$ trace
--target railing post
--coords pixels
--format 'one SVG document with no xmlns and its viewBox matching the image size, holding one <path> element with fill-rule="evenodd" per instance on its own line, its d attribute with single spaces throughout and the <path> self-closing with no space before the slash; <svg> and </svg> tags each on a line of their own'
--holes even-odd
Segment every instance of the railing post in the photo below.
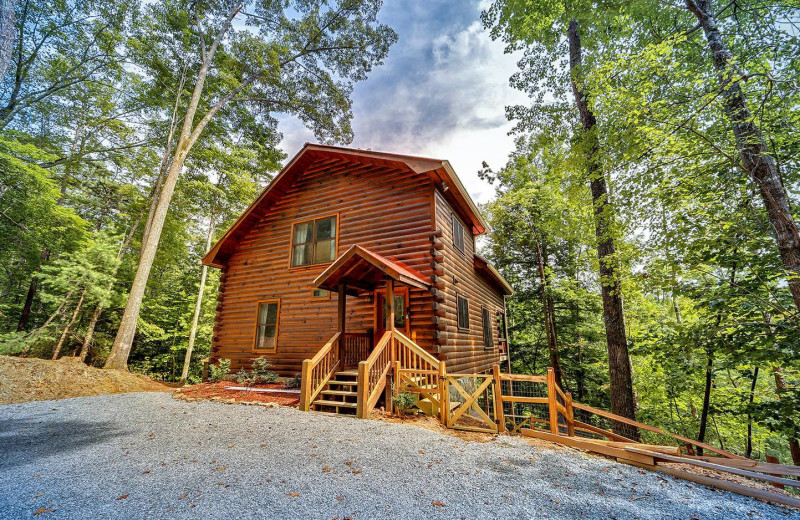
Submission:
<svg viewBox="0 0 800 520">
<path fill-rule="evenodd" d="M 358 384 L 357 407 L 357 418 L 366 419 L 366 414 L 367 402 L 369 397 L 368 390 L 369 392 L 368 369 L 368 361 L 361 361 L 358 366 Z"/>
<path fill-rule="evenodd" d="M 502 433 L 505 432 L 505 426 L 502 393 L 502 381 L 500 377 L 500 368 L 498 364 L 494 364 L 492 368 L 494 381 L 494 389 L 493 393 L 494 397 L 494 408 L 495 420 L 497 425 L 498 433 Z"/>
<path fill-rule="evenodd" d="M 552 434 L 557 435 L 559 434 L 558 421 L 558 411 L 556 406 L 557 400 L 557 395 L 555 377 L 554 371 L 552 367 L 548 367 L 547 372 L 548 405 L 549 409 L 549 415 L 550 429 Z"/>
<path fill-rule="evenodd" d="M 565 408 L 567 412 L 567 416 L 568 434 L 571 438 L 575 436 L 574 420 L 574 413 L 573 409 L 572 396 L 571 392 L 568 392 L 564 395 L 566 396 L 565 403 Z"/>
<path fill-rule="evenodd" d="M 446 369 L 446 362 L 442 360 L 439 363 L 439 373 L 440 395 L 440 406 L 441 420 L 444 425 L 448 427 L 450 402 L 449 399 L 449 387 Z"/>
<path fill-rule="evenodd" d="M 312 361 L 309 359 L 305 359 L 302 364 L 300 402 L 299 407 L 301 411 L 310 411 L 311 376 L 311 365 Z"/>
</svg>

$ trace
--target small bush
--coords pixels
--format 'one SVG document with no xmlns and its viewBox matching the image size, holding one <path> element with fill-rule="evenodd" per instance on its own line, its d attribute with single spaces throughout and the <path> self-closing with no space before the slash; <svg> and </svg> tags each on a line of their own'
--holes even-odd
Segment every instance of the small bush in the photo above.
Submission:
<svg viewBox="0 0 800 520">
<path fill-rule="evenodd" d="M 231 363 L 231 359 L 220 359 L 217 365 L 211 364 L 209 366 L 209 372 L 210 370 L 209 379 L 212 382 L 218 382 L 223 380 L 228 374 L 230 370 Z"/>
<path fill-rule="evenodd" d="M 262 382 L 263 383 L 273 383 L 277 380 L 278 374 L 270 369 L 274 366 L 265 356 L 261 356 L 253 361 L 253 375 L 256 383 Z"/>
<path fill-rule="evenodd" d="M 285 388 L 290 389 L 296 389 L 301 387 L 302 380 L 301 376 L 302 375 L 298 373 L 292 378 L 286 380 L 284 384 Z"/>
<path fill-rule="evenodd" d="M 398 412 L 402 414 L 407 413 L 415 406 L 416 402 L 416 395 L 412 393 L 406 392 L 402 392 L 393 398 L 393 403 L 398 408 Z"/>
<path fill-rule="evenodd" d="M 250 386 L 256 382 L 256 378 L 254 374 L 249 373 L 242 367 L 235 375 L 237 384 L 243 385 Z"/>
</svg>

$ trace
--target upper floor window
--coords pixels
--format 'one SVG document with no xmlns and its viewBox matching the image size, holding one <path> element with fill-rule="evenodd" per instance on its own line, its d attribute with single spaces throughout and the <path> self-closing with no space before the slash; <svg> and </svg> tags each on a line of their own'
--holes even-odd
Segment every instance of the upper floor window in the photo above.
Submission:
<svg viewBox="0 0 800 520">
<path fill-rule="evenodd" d="M 468 330 L 469 328 L 469 315 L 468 300 L 464 297 L 460 295 L 457 295 L 457 311 L 458 315 L 457 320 L 459 329 Z"/>
<path fill-rule="evenodd" d="M 505 313 L 501 312 L 497 312 L 497 319 L 498 335 L 501 342 L 507 341 L 506 332 L 507 328 L 506 327 L 506 318 Z"/>
<path fill-rule="evenodd" d="M 491 320 L 489 310 L 484 307 L 482 310 L 482 322 L 483 336 L 484 346 L 486 349 L 490 349 L 494 347 L 493 338 L 492 324 Z"/>
<path fill-rule="evenodd" d="M 293 225 L 292 238 L 291 266 L 294 267 L 332 262 L 336 254 L 337 216 L 331 216 L 297 223 Z"/>
<path fill-rule="evenodd" d="M 454 247 L 458 250 L 463 253 L 465 251 L 464 246 L 464 227 L 455 215 L 452 215 L 452 225 L 453 239 Z"/>
<path fill-rule="evenodd" d="M 259 302 L 258 306 L 256 335 L 256 339 L 254 349 L 258 351 L 275 351 L 277 344 L 276 340 L 277 336 L 279 316 L 279 300 Z"/>
</svg>

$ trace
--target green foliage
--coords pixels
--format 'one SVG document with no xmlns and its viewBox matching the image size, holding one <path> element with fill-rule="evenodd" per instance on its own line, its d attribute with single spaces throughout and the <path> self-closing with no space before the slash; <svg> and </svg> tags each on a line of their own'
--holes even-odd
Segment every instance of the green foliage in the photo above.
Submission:
<svg viewBox="0 0 800 520">
<path fill-rule="evenodd" d="M 255 373 L 251 373 L 247 372 L 243 367 L 234 376 L 237 383 L 241 385 L 245 385 L 249 387 L 258 382 L 258 378 Z"/>
<path fill-rule="evenodd" d="M 220 382 L 229 374 L 231 363 L 231 359 L 220 359 L 217 364 L 209 364 L 209 380 L 212 382 Z"/>
<path fill-rule="evenodd" d="M 253 374 L 256 383 L 273 383 L 277 380 L 278 374 L 270 369 L 274 366 L 265 356 L 260 356 L 253 361 Z"/>
<path fill-rule="evenodd" d="M 302 377 L 299 373 L 291 378 L 286 379 L 285 384 L 284 382 L 284 387 L 288 389 L 297 389 L 301 387 L 302 383 Z"/>
<path fill-rule="evenodd" d="M 397 408 L 399 413 L 404 414 L 410 412 L 413 407 L 415 406 L 417 398 L 416 394 L 407 392 L 402 392 L 397 395 L 393 397 L 392 402 Z"/>
</svg>

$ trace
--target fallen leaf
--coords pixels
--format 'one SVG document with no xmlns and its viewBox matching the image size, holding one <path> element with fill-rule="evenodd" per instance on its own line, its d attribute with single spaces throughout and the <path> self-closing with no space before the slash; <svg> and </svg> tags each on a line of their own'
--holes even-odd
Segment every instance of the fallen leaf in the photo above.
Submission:
<svg viewBox="0 0 800 520">
<path fill-rule="evenodd" d="M 44 492 L 41 492 L 31 497 L 33 499 L 40 497 L 44 495 Z"/>
<path fill-rule="evenodd" d="M 642 496 L 631 498 L 630 501 L 632 502 L 647 498 L 651 497 L 649 496 L 651 495 L 647 494 Z"/>
<path fill-rule="evenodd" d="M 336 497 L 338 501 L 342 501 L 346 498 L 345 497 L 344 495 L 340 495 Z"/>
<path fill-rule="evenodd" d="M 233 445 L 229 445 L 228 448 L 230 449 L 236 447 Z"/>
<path fill-rule="evenodd" d="M 425 454 L 425 451 L 420 449 L 418 452 L 420 454 Z"/>
<path fill-rule="evenodd" d="M 300 492 L 293 492 L 291 493 L 287 493 L 287 496 L 293 497 L 297 497 L 300 496 Z"/>
<path fill-rule="evenodd" d="M 222 471 L 226 470 L 226 466 L 219 466 L 212 469 L 215 471 Z"/>
<path fill-rule="evenodd" d="M 45 507 L 41 507 L 32 514 L 36 515 L 36 516 L 47 513 L 51 513 L 55 511 L 54 509 L 49 509 Z"/>
<path fill-rule="evenodd" d="M 186 493 L 182 494 L 179 498 L 179 500 L 182 500 L 188 497 L 188 493 Z"/>
<path fill-rule="evenodd" d="M 322 469 L 322 471 L 326 473 L 331 471 L 331 468 L 328 466 L 324 466 Z"/>
<path fill-rule="evenodd" d="M 121 500 L 126 499 L 128 498 L 129 494 L 123 494 L 117 498 L 117 500 Z"/>
<path fill-rule="evenodd" d="M 352 466 L 353 462 L 351 461 L 347 461 L 344 463 L 348 466 Z"/>
<path fill-rule="evenodd" d="M 446 507 L 444 503 L 443 503 L 439 500 L 436 500 L 432 501 L 432 506 L 437 507 Z"/>
<path fill-rule="evenodd" d="M 150 434 L 149 437 L 150 439 L 154 439 L 155 437 L 155 435 L 154 434 Z"/>
<path fill-rule="evenodd" d="M 353 469 L 352 472 L 354 475 L 362 473 L 362 470 L 360 469 Z"/>
</svg>

